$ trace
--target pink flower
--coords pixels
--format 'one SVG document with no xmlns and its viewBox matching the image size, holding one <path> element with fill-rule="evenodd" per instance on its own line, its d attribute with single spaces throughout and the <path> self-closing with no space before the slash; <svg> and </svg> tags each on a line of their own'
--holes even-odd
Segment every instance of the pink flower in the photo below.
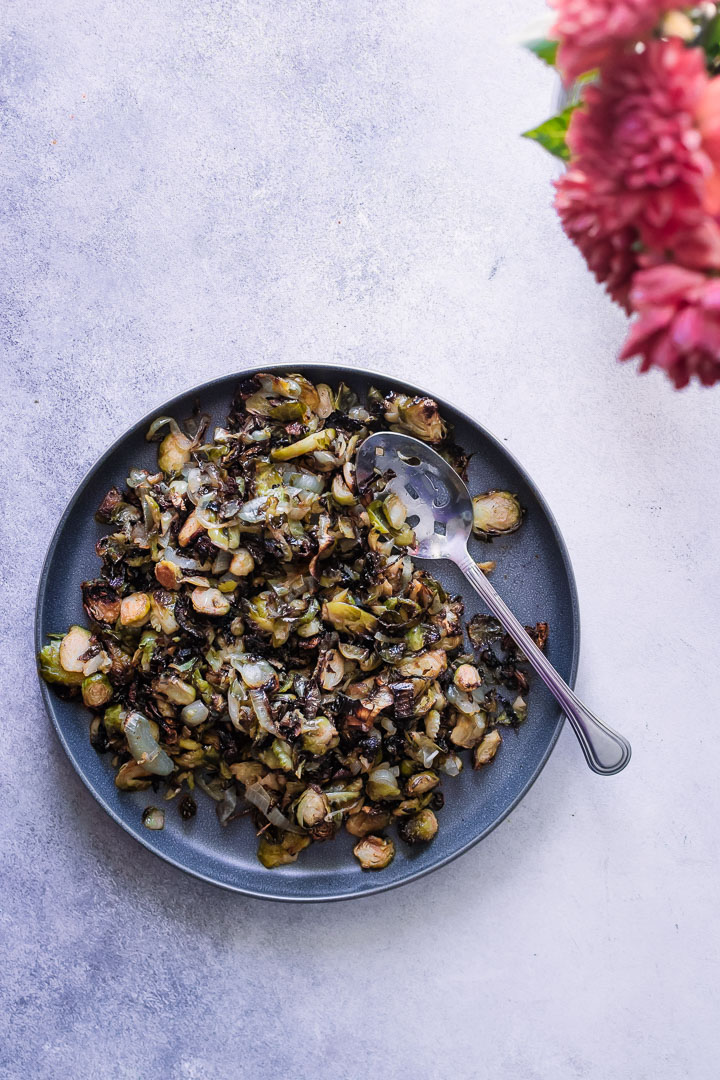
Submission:
<svg viewBox="0 0 720 1080">
<path fill-rule="evenodd" d="M 720 380 L 720 278 L 711 277 L 667 263 L 636 273 L 630 293 L 630 301 L 640 315 L 632 327 L 620 357 L 622 361 L 638 354 L 642 357 L 640 370 L 645 371 L 654 366 L 664 369 L 678 388 L 686 386 L 694 375 L 707 387 Z"/>
<path fill-rule="evenodd" d="M 569 84 L 580 75 L 601 65 L 612 55 L 628 44 L 643 38 L 655 27 L 663 13 L 678 6 L 678 0 L 549 0 L 558 13 L 550 35 L 560 41 L 556 63 L 564 75 L 565 84 Z"/>
<path fill-rule="evenodd" d="M 594 184 L 592 179 L 579 169 L 572 168 L 556 181 L 555 207 L 560 217 L 564 231 L 580 250 L 598 282 L 604 283 L 609 295 L 629 311 L 628 295 L 632 277 L 639 264 L 633 245 L 637 238 L 636 230 L 617 218 L 612 202 Z"/>
<path fill-rule="evenodd" d="M 688 235 L 701 230 L 704 265 L 720 269 L 720 230 L 714 222 L 709 222 L 705 204 L 711 183 L 715 182 L 715 145 L 711 137 L 706 148 L 699 124 L 705 110 L 718 124 L 707 95 L 712 86 L 705 69 L 703 50 L 686 48 L 678 39 L 650 41 L 642 53 L 625 55 L 607 63 L 599 84 L 586 87 L 583 106 L 573 113 L 567 140 L 576 165 L 592 178 L 595 186 L 612 204 L 616 221 L 635 228 L 644 247 L 662 252 L 672 251 L 676 244 L 691 250 L 699 246 L 688 241 Z M 703 129 L 716 139 L 720 162 L 720 126 L 713 128 L 708 115 Z"/>
</svg>

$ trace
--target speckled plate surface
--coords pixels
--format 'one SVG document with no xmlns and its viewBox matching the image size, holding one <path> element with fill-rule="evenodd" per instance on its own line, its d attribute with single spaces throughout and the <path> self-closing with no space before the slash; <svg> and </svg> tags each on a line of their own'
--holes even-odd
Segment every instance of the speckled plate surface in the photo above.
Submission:
<svg viewBox="0 0 720 1080">
<path fill-rule="evenodd" d="M 440 867 L 476 844 L 508 815 L 540 774 L 564 723 L 556 702 L 536 677 L 531 684 L 528 721 L 516 731 L 508 730 L 494 765 L 475 773 L 468 765 L 458 779 L 444 778 L 445 807 L 439 815 L 440 831 L 430 846 L 412 849 L 398 841 L 395 859 L 384 872 L 362 872 L 352 854 L 353 838 L 343 831 L 332 842 L 311 845 L 292 866 L 269 871 L 256 860 L 256 841 L 248 817 L 220 828 L 210 799 L 199 793 L 197 816 L 184 823 L 168 803 L 165 829 L 152 833 L 141 824 L 142 809 L 153 800 L 152 792 L 122 793 L 115 786 L 109 755 L 99 755 L 89 746 L 87 710 L 79 703 L 62 701 L 41 681 L 44 701 L 63 746 L 85 785 L 116 822 L 154 853 L 195 876 L 237 892 L 270 899 L 316 901 L 348 898 L 380 891 L 408 882 Z M 528 512 L 521 531 L 488 545 L 472 540 L 471 548 L 478 560 L 492 558 L 498 563 L 492 581 L 523 623 L 550 622 L 549 658 L 569 684 L 574 685 L 579 647 L 579 618 L 575 584 L 568 554 L 554 518 L 531 479 L 503 446 L 478 423 L 439 397 L 433 388 L 419 389 L 380 375 L 340 367 L 295 365 L 309 380 L 336 383 L 343 379 L 362 397 L 371 384 L 387 390 L 430 394 L 440 402 L 444 416 L 454 424 L 457 441 L 472 453 L 468 484 L 473 493 L 499 487 L 516 492 Z M 236 383 L 246 372 L 239 372 L 195 388 L 157 408 L 127 432 L 96 462 L 71 500 L 52 539 L 41 576 L 36 613 L 36 643 L 39 650 L 49 632 L 63 631 L 73 622 L 85 623 L 79 583 L 98 574 L 95 541 L 108 530 L 94 520 L 94 511 L 111 485 L 123 483 L 133 465 L 156 468 L 156 445 L 145 442 L 145 433 L 154 415 L 171 414 L 182 420 L 197 403 L 217 423 L 224 423 Z M 452 564 L 437 562 L 427 565 L 450 592 L 464 594 L 468 619 L 481 604 Z M 264 370 L 286 373 L 288 367 L 268 366 Z"/>
</svg>

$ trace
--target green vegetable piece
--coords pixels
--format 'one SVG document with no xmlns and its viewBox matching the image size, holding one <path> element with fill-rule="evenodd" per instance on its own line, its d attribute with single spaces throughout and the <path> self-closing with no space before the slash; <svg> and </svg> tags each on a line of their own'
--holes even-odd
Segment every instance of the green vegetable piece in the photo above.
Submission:
<svg viewBox="0 0 720 1080">
<path fill-rule="evenodd" d="M 258 857 L 263 866 L 269 869 L 273 869 L 279 866 L 290 864 L 296 861 L 300 851 L 307 847 L 311 841 L 310 837 L 305 835 L 289 833 L 283 833 L 281 841 L 277 842 L 265 836 L 261 838 L 258 848 Z"/>
<path fill-rule="evenodd" d="M 123 733 L 122 722 L 127 714 L 122 705 L 116 704 L 105 709 L 103 717 L 103 722 L 108 736 L 115 736 Z"/>
<path fill-rule="evenodd" d="M 83 680 L 81 690 L 83 702 L 88 708 L 97 709 L 107 704 L 112 697 L 113 689 L 106 675 L 98 672 L 87 677 Z"/>
<path fill-rule="evenodd" d="M 369 835 L 360 840 L 354 848 L 353 853 L 360 863 L 362 870 L 380 870 L 386 868 L 394 858 L 395 852 L 395 847 L 392 840 L 377 836 Z"/>
<path fill-rule="evenodd" d="M 85 662 L 82 657 L 89 647 L 91 639 L 90 631 L 85 628 L 74 625 L 62 639 L 59 648 L 59 661 L 66 672 L 82 672 Z"/>
<path fill-rule="evenodd" d="M 171 432 L 161 442 L 158 449 L 158 468 L 167 474 L 176 474 L 180 472 L 190 459 L 193 443 L 189 438 L 180 432 Z"/>
<path fill-rule="evenodd" d="M 82 671 L 76 672 L 68 672 L 62 667 L 59 656 L 60 648 L 59 642 L 52 642 L 42 648 L 38 656 L 38 665 L 40 674 L 46 683 L 68 686 L 79 685 L 84 681 Z"/>
<path fill-rule="evenodd" d="M 380 500 L 376 500 L 367 507 L 367 513 L 372 527 L 383 535 L 388 535 L 390 531 L 387 520 L 383 512 L 383 505 Z"/>
<path fill-rule="evenodd" d="M 318 786 L 310 786 L 303 793 L 298 802 L 295 813 L 298 825 L 309 830 L 321 824 L 330 810 L 328 799 Z"/>
<path fill-rule="evenodd" d="M 490 536 L 509 534 L 517 530 L 522 523 L 524 512 L 516 496 L 506 491 L 490 491 L 473 497 L 473 533 L 480 538 L 486 538 Z"/>
<path fill-rule="evenodd" d="M 404 841 L 411 845 L 418 843 L 426 843 L 434 838 L 438 830 L 438 824 L 435 814 L 427 807 L 414 816 L 403 820 L 398 828 L 399 834 Z"/>
<path fill-rule="evenodd" d="M 305 751 L 319 757 L 338 744 L 338 731 L 328 718 L 321 716 L 313 719 L 304 719 L 301 726 L 302 746 Z"/>
<path fill-rule="evenodd" d="M 328 601 L 325 606 L 324 617 L 338 629 L 357 634 L 366 634 L 373 633 L 377 625 L 378 620 L 373 614 L 362 609 L 353 604 L 342 601 Z"/>
<path fill-rule="evenodd" d="M 423 648 L 425 635 L 425 631 L 422 626 L 418 625 L 409 630 L 405 635 L 405 640 L 410 651 L 416 652 Z"/>
<path fill-rule="evenodd" d="M 271 451 L 271 459 L 279 461 L 291 460 L 296 457 L 319 450 L 325 450 L 329 448 L 336 436 L 336 429 L 328 428 L 314 433 L 288 446 L 276 448 Z"/>
</svg>

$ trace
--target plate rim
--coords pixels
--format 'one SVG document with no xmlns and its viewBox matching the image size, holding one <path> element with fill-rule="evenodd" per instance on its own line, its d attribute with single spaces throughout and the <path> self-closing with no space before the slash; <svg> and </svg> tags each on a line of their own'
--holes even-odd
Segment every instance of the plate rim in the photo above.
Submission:
<svg viewBox="0 0 720 1080">
<path fill-rule="evenodd" d="M 458 413 L 509 458 L 545 513 L 558 546 L 569 587 L 573 637 L 569 686 L 574 688 L 578 671 L 581 631 L 577 584 L 567 545 L 554 514 L 542 493 L 525 468 L 501 440 L 458 405 L 416 384 L 370 368 L 328 363 L 283 363 L 257 364 L 195 384 L 154 407 L 119 435 L 113 442 L 88 468 L 75 488 L 51 536 L 41 568 L 36 598 L 34 626 L 35 658 L 42 647 L 41 625 L 50 565 L 62 530 L 87 484 L 126 439 L 146 429 L 156 416 L 170 413 L 177 402 L 195 393 L 199 394 L 259 371 L 278 374 L 302 373 L 325 368 L 337 378 L 359 376 L 391 383 L 419 396 L 431 396 L 440 406 L 449 408 Z M 499 826 L 525 797 L 545 767 L 563 729 L 566 717 L 558 707 L 555 729 L 545 751 L 531 776 L 503 812 L 486 828 L 455 851 L 427 867 L 412 871 L 400 880 L 375 885 L 369 889 L 324 895 L 298 896 L 261 892 L 218 879 L 191 867 L 169 854 L 157 850 L 138 828 L 121 818 L 92 783 L 74 754 L 55 713 L 52 694 L 37 670 L 37 675 L 44 704 L 56 734 L 73 768 L 86 788 L 112 820 L 155 856 L 197 879 L 229 892 L 267 901 L 295 903 L 324 903 L 368 897 L 406 885 L 440 869 L 469 851 Z"/>
</svg>

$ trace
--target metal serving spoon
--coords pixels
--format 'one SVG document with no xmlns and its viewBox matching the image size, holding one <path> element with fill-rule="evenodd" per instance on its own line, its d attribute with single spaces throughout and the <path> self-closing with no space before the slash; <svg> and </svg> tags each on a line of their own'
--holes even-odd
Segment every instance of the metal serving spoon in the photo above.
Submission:
<svg viewBox="0 0 720 1080">
<path fill-rule="evenodd" d="M 415 530 L 417 546 L 412 554 L 429 559 L 449 559 L 456 564 L 493 614 L 520 648 L 528 661 L 552 693 L 572 724 L 590 768 L 598 774 L 608 775 L 620 772 L 630 760 L 631 748 L 627 740 L 597 719 L 582 703 L 554 668 L 478 567 L 467 549 L 473 518 L 471 497 L 463 481 L 445 460 L 425 443 L 408 436 L 393 432 L 380 432 L 369 437 L 362 444 L 357 455 L 355 472 L 361 488 L 371 479 L 376 469 L 382 474 L 391 469 L 394 474 L 387 486 L 401 498 L 408 511 L 408 520 Z"/>
</svg>

